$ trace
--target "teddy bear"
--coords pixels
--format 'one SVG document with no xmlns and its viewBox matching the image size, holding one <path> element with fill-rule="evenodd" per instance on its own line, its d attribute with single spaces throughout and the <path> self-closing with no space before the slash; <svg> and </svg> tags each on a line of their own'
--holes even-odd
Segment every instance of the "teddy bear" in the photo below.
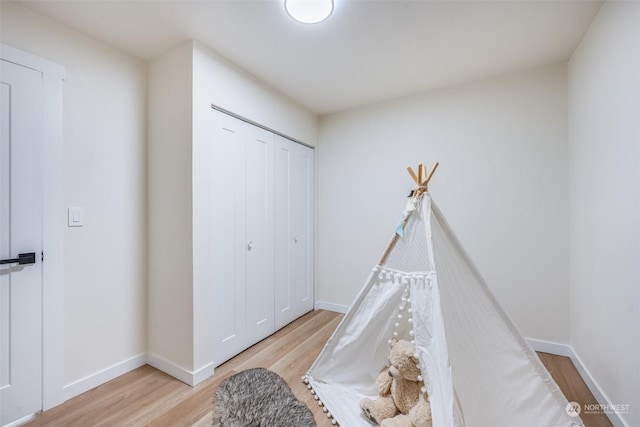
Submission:
<svg viewBox="0 0 640 427">
<path fill-rule="evenodd" d="M 390 366 L 382 370 L 376 380 L 378 396 L 375 400 L 367 398 L 361 399 L 360 406 L 363 414 L 373 422 L 383 427 L 432 427 L 430 403 L 426 392 L 422 392 L 423 380 L 415 356 L 415 346 L 406 340 L 399 340 L 392 343 L 389 359 Z"/>
</svg>

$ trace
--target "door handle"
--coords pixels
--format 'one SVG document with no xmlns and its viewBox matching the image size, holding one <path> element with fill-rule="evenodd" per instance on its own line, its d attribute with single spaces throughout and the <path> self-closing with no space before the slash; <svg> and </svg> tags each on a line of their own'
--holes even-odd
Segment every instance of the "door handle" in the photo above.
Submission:
<svg viewBox="0 0 640 427">
<path fill-rule="evenodd" d="M 36 256 L 34 251 L 30 253 L 25 253 L 19 254 L 17 258 L 7 259 L 0 260 L 0 265 L 5 264 L 9 264 L 16 263 L 20 265 L 33 264 L 36 262 Z"/>
</svg>

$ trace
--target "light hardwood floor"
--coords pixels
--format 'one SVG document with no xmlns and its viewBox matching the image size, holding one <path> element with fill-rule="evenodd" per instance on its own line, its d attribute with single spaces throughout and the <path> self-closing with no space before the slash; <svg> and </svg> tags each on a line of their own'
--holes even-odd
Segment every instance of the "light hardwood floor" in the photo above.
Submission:
<svg viewBox="0 0 640 427">
<path fill-rule="evenodd" d="M 92 427 L 97 426 L 113 427 L 136 426 L 202 427 L 211 425 L 211 410 L 214 391 L 223 379 L 245 369 L 256 367 L 268 368 L 280 374 L 290 385 L 296 396 L 307 404 L 314 414 L 319 427 L 330 427 L 331 423 L 301 381 L 301 377 L 308 369 L 342 318 L 340 314 L 322 310 L 311 312 L 217 368 L 213 377 L 193 388 L 149 366 L 144 366 L 102 385 L 37 416 L 28 426 Z M 568 358 L 540 353 L 541 359 L 569 400 L 574 400 L 581 403 L 597 403 Z M 600 427 L 611 426 L 606 416 L 600 414 L 583 418 L 586 427 Z"/>
</svg>

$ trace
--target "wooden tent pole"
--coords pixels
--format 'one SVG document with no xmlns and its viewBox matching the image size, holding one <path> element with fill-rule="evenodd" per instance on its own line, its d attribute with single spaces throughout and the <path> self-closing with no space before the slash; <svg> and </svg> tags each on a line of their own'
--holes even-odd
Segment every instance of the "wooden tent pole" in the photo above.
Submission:
<svg viewBox="0 0 640 427">
<path fill-rule="evenodd" d="M 414 182 L 418 183 L 418 177 L 413 170 L 411 166 L 407 167 L 407 170 L 411 176 L 413 178 Z"/>
<path fill-rule="evenodd" d="M 439 165 L 439 162 L 435 162 L 433 166 L 426 179 L 423 184 L 426 188 L 427 187 L 429 182 L 434 174 L 436 170 Z"/>
<path fill-rule="evenodd" d="M 418 166 L 418 174 L 417 176 L 410 166 L 407 169 L 416 184 L 414 188 L 414 197 L 422 197 L 422 195 L 428 191 L 428 184 L 440 163 L 436 162 L 425 179 L 424 174 L 425 171 L 423 163 Z M 378 263 L 379 266 L 384 266 L 390 254 L 397 243 L 400 237 L 395 231 Z M 410 212 L 402 222 L 402 228 L 404 229 L 411 215 Z M 420 193 L 416 195 L 417 187 L 422 187 Z"/>
<path fill-rule="evenodd" d="M 394 231 L 394 233 L 389 242 L 383 254 L 378 263 L 379 266 L 383 266 L 386 263 L 387 259 L 398 241 L 400 236 L 396 233 Z M 409 214 L 402 222 L 402 227 L 406 226 L 407 223 L 409 219 L 410 215 Z"/>
</svg>

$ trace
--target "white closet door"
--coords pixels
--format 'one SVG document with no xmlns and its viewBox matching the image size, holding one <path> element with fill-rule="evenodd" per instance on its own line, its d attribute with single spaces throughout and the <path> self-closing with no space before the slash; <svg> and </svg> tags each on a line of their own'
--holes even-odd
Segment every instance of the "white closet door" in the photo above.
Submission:
<svg viewBox="0 0 640 427">
<path fill-rule="evenodd" d="M 249 124 L 246 151 L 246 204 L 247 210 L 246 219 L 247 293 L 246 297 L 247 307 L 247 337 L 251 344 L 266 337 L 275 331 L 274 318 L 274 134 Z"/>
<path fill-rule="evenodd" d="M 293 288 L 293 297 L 295 308 L 295 319 L 314 309 L 314 184 L 314 150 L 300 144 L 295 144 L 292 187 L 293 199 L 292 207 L 293 241 L 294 246 L 292 267 L 295 286 Z"/>
<path fill-rule="evenodd" d="M 313 150 L 218 111 L 214 111 L 215 134 L 211 152 L 210 193 L 213 257 L 211 261 L 214 295 L 214 365 L 218 365 L 309 311 L 313 309 L 313 231 L 314 227 L 313 210 Z"/>
<path fill-rule="evenodd" d="M 294 313 L 293 300 L 293 282 L 292 267 L 294 246 L 293 241 L 293 230 L 291 226 L 292 204 L 292 193 L 291 188 L 293 153 L 291 141 L 278 136 L 276 140 L 275 159 L 275 299 L 275 328 L 281 328 L 296 318 Z"/>
<path fill-rule="evenodd" d="M 246 273 L 247 269 L 246 254 L 246 233 L 245 144 L 247 127 L 245 123 L 214 110 L 215 135 L 213 140 L 210 172 L 211 186 L 210 203 L 212 203 L 212 239 L 213 255 L 211 260 L 214 294 L 213 314 L 214 330 L 214 365 L 218 365 L 244 350 L 247 346 L 246 321 Z"/>
<path fill-rule="evenodd" d="M 276 182 L 275 186 L 276 236 L 275 255 L 276 259 L 275 306 L 276 328 L 280 328 L 313 309 L 314 300 L 313 279 L 313 232 L 314 228 L 313 211 L 314 178 L 313 159 L 313 150 L 295 142 L 276 136 Z"/>
</svg>

